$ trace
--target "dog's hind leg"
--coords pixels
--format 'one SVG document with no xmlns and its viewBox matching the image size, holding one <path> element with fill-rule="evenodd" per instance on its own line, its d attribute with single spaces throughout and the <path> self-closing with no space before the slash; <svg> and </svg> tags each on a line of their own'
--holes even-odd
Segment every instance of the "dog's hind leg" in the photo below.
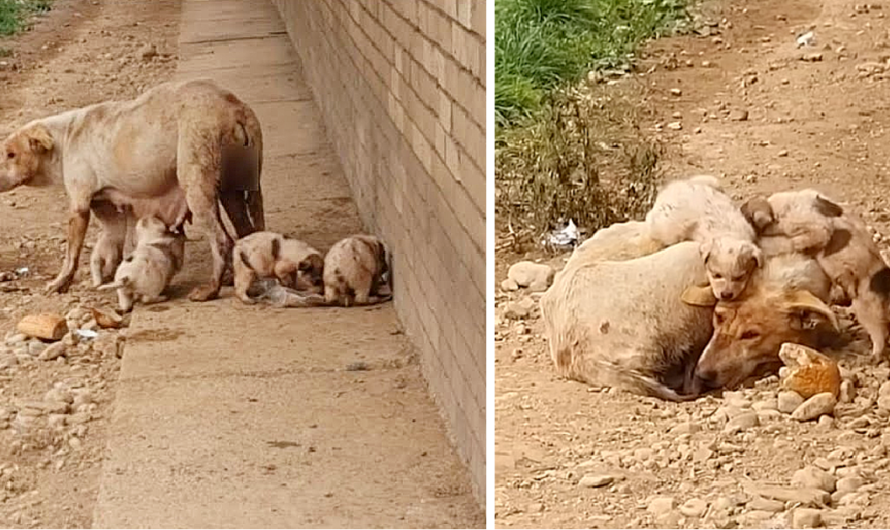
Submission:
<svg viewBox="0 0 890 530">
<path fill-rule="evenodd" d="M 851 308 L 860 324 L 869 336 L 872 343 L 872 354 L 875 361 L 880 361 L 885 350 L 888 334 L 888 322 L 886 312 L 886 304 L 883 298 L 875 293 L 867 291 L 852 300 Z"/>
<path fill-rule="evenodd" d="M 255 230 L 248 213 L 248 206 L 245 199 L 245 192 L 239 191 L 220 191 L 220 200 L 236 233 L 234 238 L 239 239 L 254 232 Z"/>
</svg>

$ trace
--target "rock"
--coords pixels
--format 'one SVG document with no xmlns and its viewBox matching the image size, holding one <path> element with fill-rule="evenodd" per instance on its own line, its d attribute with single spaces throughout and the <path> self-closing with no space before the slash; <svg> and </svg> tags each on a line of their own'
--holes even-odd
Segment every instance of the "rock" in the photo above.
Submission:
<svg viewBox="0 0 890 530">
<path fill-rule="evenodd" d="M 736 109 L 731 111 L 728 116 L 731 121 L 747 121 L 749 116 L 749 112 L 744 109 Z"/>
<path fill-rule="evenodd" d="M 589 488 L 599 488 L 611 484 L 615 480 L 614 476 L 607 474 L 588 474 L 581 478 L 579 482 L 579 486 Z"/>
<path fill-rule="evenodd" d="M 817 428 L 823 431 L 831 430 L 834 426 L 835 422 L 833 417 L 828 415 L 820 415 L 817 421 Z"/>
<path fill-rule="evenodd" d="M 741 414 L 740 414 L 731 419 L 723 429 L 725 433 L 733 433 L 747 430 L 757 426 L 760 424 L 758 416 L 756 412 L 746 412 Z"/>
<path fill-rule="evenodd" d="M 791 417 L 799 421 L 808 421 L 815 419 L 824 414 L 832 414 L 837 401 L 834 395 L 830 392 L 826 392 L 815 395 L 808 399 L 793 411 Z"/>
<path fill-rule="evenodd" d="M 856 388 L 852 381 L 846 379 L 841 382 L 839 393 L 839 402 L 844 403 L 852 403 L 856 396 Z"/>
<path fill-rule="evenodd" d="M 759 495 L 765 498 L 772 499 L 779 501 L 797 503 L 803 506 L 814 507 L 824 507 L 830 502 L 831 498 L 830 494 L 824 490 L 804 488 L 802 489 L 789 489 L 778 487 L 765 485 L 752 482 L 748 483 L 743 484 L 744 489 L 750 496 Z"/>
<path fill-rule="evenodd" d="M 682 130 L 682 123 L 678 121 L 674 121 L 667 124 L 667 128 L 673 130 Z"/>
<path fill-rule="evenodd" d="M 777 407 L 780 412 L 791 414 L 805 401 L 798 393 L 791 391 L 779 392 L 777 399 Z"/>
<path fill-rule="evenodd" d="M 854 475 L 852 476 L 847 476 L 837 480 L 836 487 L 837 492 L 843 494 L 857 492 L 864 484 L 864 478 Z"/>
<path fill-rule="evenodd" d="M 158 55 L 156 46 L 150 43 L 147 43 L 139 50 L 138 55 L 139 58 L 144 61 L 149 61 Z"/>
<path fill-rule="evenodd" d="M 700 517 L 704 514 L 708 507 L 708 503 L 701 499 L 693 498 L 690 499 L 679 508 L 681 514 L 687 517 Z"/>
<path fill-rule="evenodd" d="M 513 264 L 508 271 L 508 279 L 514 280 L 519 287 L 528 287 L 531 291 L 536 292 L 545 291 L 550 285 L 553 279 L 555 272 L 549 265 L 536 263 L 528 261 L 523 261 Z"/>
<path fill-rule="evenodd" d="M 674 88 L 670 89 L 670 94 L 674 96 L 681 96 L 682 94 L 682 90 L 678 88 Z"/>
<path fill-rule="evenodd" d="M 71 392 L 64 388 L 57 388 L 50 389 L 44 396 L 44 401 L 71 403 L 75 400 Z"/>
<path fill-rule="evenodd" d="M 822 511 L 817 509 L 805 508 L 796 508 L 793 513 L 792 520 L 792 524 L 794 528 L 816 528 L 822 525 Z"/>
<path fill-rule="evenodd" d="M 7 355 L 0 358 L 0 370 L 10 368 L 18 365 L 18 358 L 14 355 Z"/>
<path fill-rule="evenodd" d="M 679 435 L 686 434 L 693 434 L 697 432 L 701 431 L 701 426 L 695 423 L 691 422 L 686 422 L 676 425 L 671 428 L 669 432 L 673 434 Z"/>
<path fill-rule="evenodd" d="M 784 511 L 785 507 L 784 503 L 777 500 L 768 499 L 758 496 L 747 503 L 747 508 L 750 510 L 764 511 L 772 513 L 778 513 Z"/>
<path fill-rule="evenodd" d="M 523 320 L 529 318 L 535 306 L 535 302 L 530 298 L 524 298 L 520 300 L 508 302 L 505 306 L 503 312 L 503 316 L 508 319 L 515 320 Z"/>
<path fill-rule="evenodd" d="M 799 58 L 803 61 L 808 62 L 821 62 L 823 59 L 823 53 L 810 53 L 804 54 Z"/>
<path fill-rule="evenodd" d="M 778 356 L 789 369 L 782 378 L 780 382 L 780 387 L 785 390 L 796 391 L 803 399 L 808 399 L 814 395 L 827 392 L 836 397 L 839 395 L 841 380 L 840 372 L 837 363 L 832 359 L 811 348 L 796 343 L 782 343 Z"/>
<path fill-rule="evenodd" d="M 676 506 L 676 500 L 672 497 L 654 497 L 649 503 L 647 507 L 647 511 L 657 517 L 663 516 L 669 514 Z"/>
<path fill-rule="evenodd" d="M 503 291 L 511 292 L 519 289 L 519 286 L 516 281 L 510 278 L 507 278 L 501 282 L 501 287 Z"/>
<path fill-rule="evenodd" d="M 33 341 L 28 344 L 28 353 L 33 357 L 39 357 L 43 351 L 47 348 L 47 345 L 39 341 Z"/>
<path fill-rule="evenodd" d="M 28 336 L 41 339 L 55 341 L 61 340 L 68 331 L 66 320 L 58 314 L 50 313 L 42 313 L 40 314 L 29 314 L 22 318 L 17 325 L 18 331 Z"/>
<path fill-rule="evenodd" d="M 836 480 L 833 475 L 814 466 L 808 466 L 795 472 L 792 477 L 791 486 L 799 488 L 810 488 L 817 489 L 831 493 L 835 491 L 836 487 Z"/>
<path fill-rule="evenodd" d="M 105 329 L 116 329 L 121 327 L 123 323 L 123 317 L 112 309 L 104 308 L 90 308 L 94 319 L 99 327 Z"/>
<path fill-rule="evenodd" d="M 886 410 L 890 410 L 890 396 L 880 396 L 877 400 L 877 405 L 878 409 Z"/>
<path fill-rule="evenodd" d="M 37 359 L 44 361 L 51 361 L 65 355 L 67 350 L 67 345 L 63 342 L 56 342 L 41 352 Z"/>
</svg>

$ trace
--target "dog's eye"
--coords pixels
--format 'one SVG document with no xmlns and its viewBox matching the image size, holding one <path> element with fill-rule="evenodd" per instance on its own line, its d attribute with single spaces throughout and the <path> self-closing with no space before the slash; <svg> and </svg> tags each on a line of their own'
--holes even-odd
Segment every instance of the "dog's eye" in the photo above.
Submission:
<svg viewBox="0 0 890 530">
<path fill-rule="evenodd" d="M 744 279 L 744 275 L 738 275 L 740 276 L 736 276 L 732 277 L 732 281 L 735 282 L 736 282 L 740 281 Z"/>
<path fill-rule="evenodd" d="M 761 335 L 760 334 L 759 332 L 755 330 L 749 330 L 744 332 L 741 336 L 742 341 L 743 340 L 748 340 L 752 339 L 757 338 Z"/>
<path fill-rule="evenodd" d="M 722 279 L 722 274 L 716 273 L 714 273 L 713 276 L 714 279 Z"/>
<path fill-rule="evenodd" d="M 16 156 L 14 152 L 9 152 L 7 153 L 7 157 L 8 159 L 12 159 Z"/>
</svg>

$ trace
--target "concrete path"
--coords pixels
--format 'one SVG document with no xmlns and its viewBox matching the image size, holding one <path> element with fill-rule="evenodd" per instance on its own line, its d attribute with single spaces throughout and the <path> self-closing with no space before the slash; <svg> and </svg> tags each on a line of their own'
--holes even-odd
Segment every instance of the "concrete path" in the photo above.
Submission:
<svg viewBox="0 0 890 530">
<path fill-rule="evenodd" d="M 170 303 L 137 310 L 130 328 L 94 520 L 94 527 L 453 527 L 484 526 L 484 516 L 472 496 L 467 475 L 447 441 L 446 432 L 390 304 L 370 308 L 276 309 L 243 306 L 225 289 L 220 300 L 201 305 L 183 299 L 188 290 L 208 276 L 208 247 L 204 240 L 188 243 L 186 269 L 177 280 L 177 298 Z M 305 239 L 323 251 L 339 238 L 362 229 L 347 185 L 300 70 L 298 60 L 275 9 L 265 0 L 182 0 L 179 78 L 213 77 L 253 106 L 262 122 L 266 148 L 263 178 L 268 228 Z"/>
</svg>

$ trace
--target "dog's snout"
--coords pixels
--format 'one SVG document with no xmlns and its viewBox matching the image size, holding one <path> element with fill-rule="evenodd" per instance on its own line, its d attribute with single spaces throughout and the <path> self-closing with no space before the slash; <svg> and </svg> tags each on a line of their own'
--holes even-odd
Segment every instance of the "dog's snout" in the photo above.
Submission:
<svg viewBox="0 0 890 530">
<path fill-rule="evenodd" d="M 723 301 L 727 301 L 732 300 L 734 292 L 730 290 L 724 290 L 719 293 L 719 299 Z"/>
<path fill-rule="evenodd" d="M 695 388 L 701 391 L 705 391 L 716 388 L 720 386 L 718 379 L 719 375 L 716 370 L 707 369 L 703 370 L 696 370 L 694 377 L 694 388 Z"/>
</svg>

